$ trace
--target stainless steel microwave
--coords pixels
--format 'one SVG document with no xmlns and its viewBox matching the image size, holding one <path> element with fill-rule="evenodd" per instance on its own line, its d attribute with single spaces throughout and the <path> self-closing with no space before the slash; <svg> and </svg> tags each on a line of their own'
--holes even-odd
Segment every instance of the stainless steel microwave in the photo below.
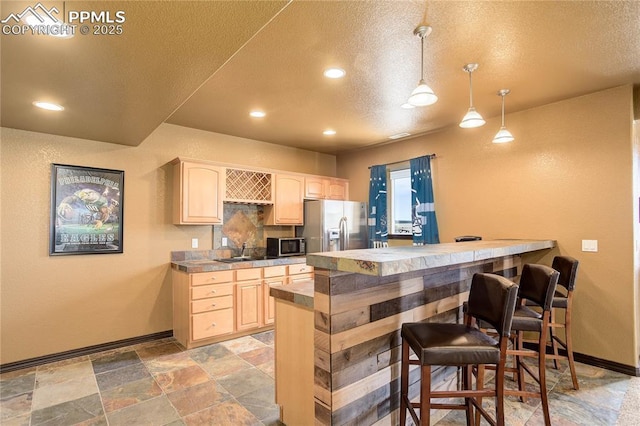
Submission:
<svg viewBox="0 0 640 426">
<path fill-rule="evenodd" d="M 288 238 L 267 238 L 267 257 L 274 257 L 297 256 L 304 255 L 306 251 L 305 238 L 292 237 Z"/>
</svg>

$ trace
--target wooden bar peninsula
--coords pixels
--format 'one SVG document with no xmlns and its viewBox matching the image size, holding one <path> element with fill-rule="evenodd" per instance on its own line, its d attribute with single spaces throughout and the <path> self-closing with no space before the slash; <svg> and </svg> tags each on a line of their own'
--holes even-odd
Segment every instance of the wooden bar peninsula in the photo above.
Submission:
<svg viewBox="0 0 640 426">
<path fill-rule="evenodd" d="M 398 424 L 401 343 L 400 330 L 402 322 L 431 321 L 452 322 L 461 319 L 461 305 L 467 298 L 472 275 L 477 272 L 494 272 L 513 279 L 521 273 L 522 255 L 527 254 L 527 262 L 536 262 L 557 244 L 552 240 L 514 240 L 473 241 L 458 243 L 395 247 L 307 254 L 307 264 L 315 267 L 314 281 L 270 289 L 276 301 L 275 347 L 276 355 L 276 402 L 281 406 L 281 421 L 288 425 Z M 443 388 L 457 385 L 455 369 L 445 367 L 433 372 L 433 386 Z M 418 394 L 416 385 L 410 387 L 410 394 Z M 418 379 L 413 374 L 410 382 Z"/>
</svg>

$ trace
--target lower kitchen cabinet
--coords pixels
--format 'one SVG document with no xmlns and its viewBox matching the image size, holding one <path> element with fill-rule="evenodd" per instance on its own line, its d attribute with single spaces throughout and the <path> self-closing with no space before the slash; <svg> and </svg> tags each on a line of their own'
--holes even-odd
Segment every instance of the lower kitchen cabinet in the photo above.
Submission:
<svg viewBox="0 0 640 426">
<path fill-rule="evenodd" d="M 236 271 L 236 281 L 235 285 L 236 291 L 236 330 L 240 331 L 257 328 L 263 324 L 262 315 L 262 278 L 263 268 L 251 268 L 249 269 L 243 269 Z"/>
<path fill-rule="evenodd" d="M 174 336 L 178 342 L 187 348 L 207 344 L 210 339 L 217 339 L 222 340 L 234 332 L 234 271 L 219 271 L 194 274 L 188 274 L 173 270 L 172 274 L 173 286 L 173 329 Z"/>
<path fill-rule="evenodd" d="M 275 300 L 269 293 L 270 287 L 287 285 L 300 280 L 313 279 L 313 267 L 302 264 L 294 264 L 229 270 L 223 270 L 210 272 L 188 273 L 172 269 L 173 291 L 173 331 L 175 339 L 183 346 L 188 349 L 213 343 L 264 330 L 272 329 L 275 321 Z"/>
<path fill-rule="evenodd" d="M 236 318 L 238 331 L 257 328 L 262 325 L 262 281 L 250 281 L 248 282 L 238 282 L 236 285 Z"/>
<path fill-rule="evenodd" d="M 273 286 L 282 286 L 287 284 L 287 265 L 278 265 L 280 266 L 265 267 L 263 270 L 263 275 L 264 279 L 263 283 L 264 321 L 265 325 L 274 324 L 275 316 L 275 299 L 270 294 L 269 289 Z"/>
</svg>

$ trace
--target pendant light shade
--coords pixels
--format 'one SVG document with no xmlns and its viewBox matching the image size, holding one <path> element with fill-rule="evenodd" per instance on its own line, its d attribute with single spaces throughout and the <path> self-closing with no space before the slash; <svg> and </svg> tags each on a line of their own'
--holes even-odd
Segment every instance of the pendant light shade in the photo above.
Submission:
<svg viewBox="0 0 640 426">
<path fill-rule="evenodd" d="M 472 63 L 473 64 L 468 64 L 463 67 L 463 70 L 469 74 L 470 105 L 468 111 L 463 118 L 459 124 L 460 128 L 472 128 L 479 127 L 485 124 L 485 121 L 482 117 L 476 110 L 473 105 L 472 82 L 471 74 L 478 68 L 478 64 Z"/>
<path fill-rule="evenodd" d="M 413 91 L 407 102 L 411 105 L 416 106 L 425 106 L 433 104 L 438 100 L 438 98 L 430 87 L 426 83 L 424 80 L 424 39 L 431 33 L 432 29 L 429 25 L 419 25 L 414 31 L 414 35 L 420 37 L 421 41 L 421 77 L 418 86 Z"/>
<path fill-rule="evenodd" d="M 413 91 L 411 95 L 408 100 L 408 104 L 415 106 L 427 106 L 435 103 L 438 99 L 431 88 L 422 80 L 421 80 L 418 86 Z"/>
<path fill-rule="evenodd" d="M 502 99 L 502 111 L 501 115 L 502 119 L 501 123 L 501 127 L 498 132 L 493 139 L 493 143 L 503 143 L 512 142 L 514 139 L 513 135 L 506 129 L 505 124 L 505 115 L 504 110 L 505 100 L 505 96 L 510 93 L 510 89 L 502 89 L 497 93 Z"/>
</svg>

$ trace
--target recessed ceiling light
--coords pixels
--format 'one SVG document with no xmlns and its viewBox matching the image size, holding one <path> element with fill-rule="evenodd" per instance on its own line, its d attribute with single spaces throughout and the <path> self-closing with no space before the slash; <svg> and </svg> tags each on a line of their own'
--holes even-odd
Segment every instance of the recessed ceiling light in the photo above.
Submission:
<svg viewBox="0 0 640 426">
<path fill-rule="evenodd" d="M 336 134 L 336 131 L 334 130 L 328 129 L 324 131 L 323 134 L 327 136 L 331 136 Z"/>
<path fill-rule="evenodd" d="M 58 104 L 51 103 L 49 102 L 39 101 L 35 101 L 34 100 L 33 105 L 40 108 L 53 111 L 63 111 L 64 107 Z"/>
<path fill-rule="evenodd" d="M 415 106 L 411 104 L 407 103 L 405 103 L 401 105 L 401 108 L 406 109 L 411 109 L 415 108 Z"/>
<path fill-rule="evenodd" d="M 250 112 L 250 116 L 256 118 L 262 118 L 266 116 L 266 113 L 263 111 L 257 110 L 255 110 Z"/>
<path fill-rule="evenodd" d="M 340 68 L 328 68 L 323 73 L 325 77 L 335 79 L 341 78 L 345 76 L 346 74 L 345 70 L 344 70 Z"/>
<path fill-rule="evenodd" d="M 410 133 L 403 132 L 405 133 L 400 133 L 390 136 L 389 135 L 389 139 L 397 139 L 402 138 L 408 136 L 410 136 Z"/>
</svg>

